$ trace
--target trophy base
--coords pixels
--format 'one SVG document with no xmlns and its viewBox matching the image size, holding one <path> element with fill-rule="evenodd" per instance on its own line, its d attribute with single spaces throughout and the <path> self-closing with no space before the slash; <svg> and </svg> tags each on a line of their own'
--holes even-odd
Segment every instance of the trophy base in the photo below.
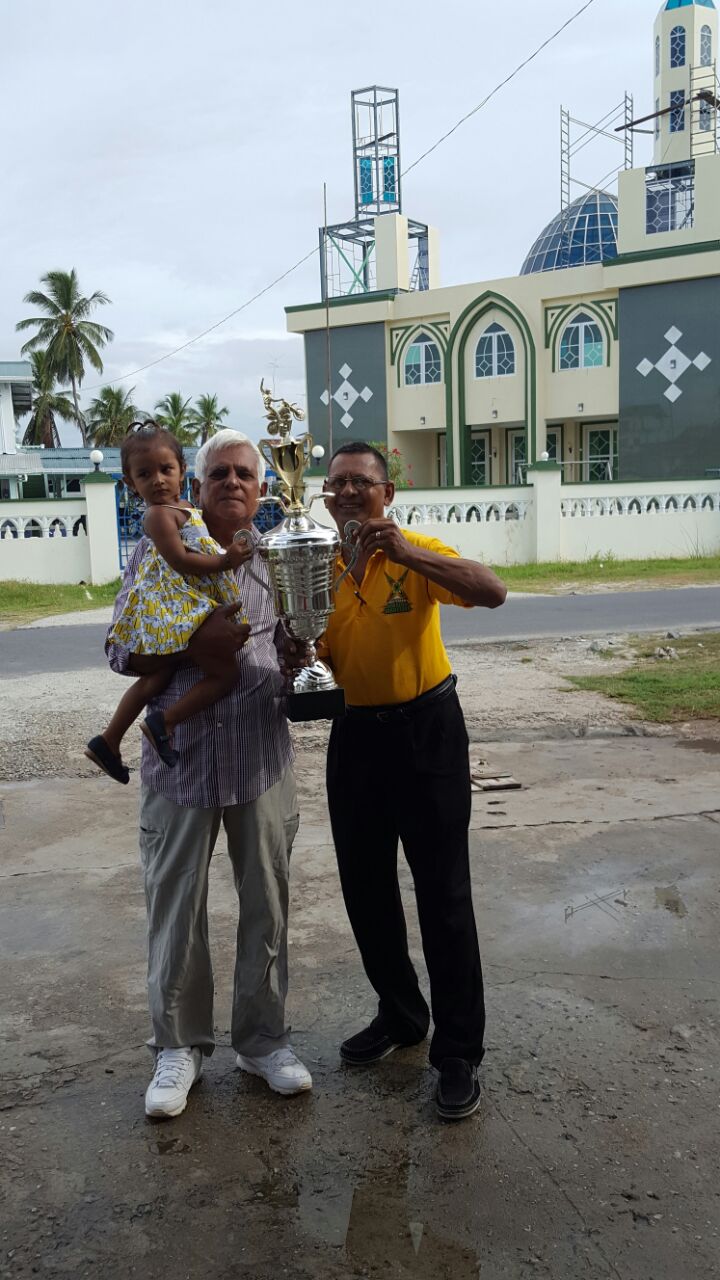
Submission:
<svg viewBox="0 0 720 1280">
<path fill-rule="evenodd" d="M 301 692 L 295 692 L 288 695 L 286 705 L 286 715 L 291 722 L 298 723 L 319 720 L 331 720 L 345 713 L 345 699 L 343 689 L 335 688 Z"/>
</svg>

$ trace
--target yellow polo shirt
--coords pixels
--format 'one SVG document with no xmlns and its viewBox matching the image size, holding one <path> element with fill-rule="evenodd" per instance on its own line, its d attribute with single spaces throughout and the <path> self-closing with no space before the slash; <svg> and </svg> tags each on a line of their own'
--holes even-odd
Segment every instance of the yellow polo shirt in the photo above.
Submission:
<svg viewBox="0 0 720 1280">
<path fill-rule="evenodd" d="M 410 701 L 438 685 L 452 672 L 441 634 L 439 604 L 472 607 L 449 591 L 418 573 L 390 561 L 382 551 L 376 551 L 369 559 L 361 585 L 349 574 L 336 593 L 336 608 L 330 619 L 327 631 L 318 645 L 319 656 L 329 663 L 349 705 L 362 706 L 391 705 Z M 438 540 L 403 529 L 404 535 L 411 544 L 450 558 L 459 558 L 457 552 Z M 339 559 L 338 571 L 344 567 Z"/>
</svg>

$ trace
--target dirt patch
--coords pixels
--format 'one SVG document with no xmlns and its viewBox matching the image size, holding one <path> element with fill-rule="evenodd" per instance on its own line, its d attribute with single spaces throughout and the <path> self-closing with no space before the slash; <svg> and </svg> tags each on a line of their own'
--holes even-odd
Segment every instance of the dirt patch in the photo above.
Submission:
<svg viewBox="0 0 720 1280">
<path fill-rule="evenodd" d="M 620 672 L 628 665 L 620 640 L 603 643 L 612 659 L 592 649 L 596 642 L 571 639 L 458 646 L 449 650 L 471 739 L 485 741 L 495 737 L 580 735 L 593 731 L 618 730 L 633 720 L 632 711 L 597 694 L 573 690 L 564 673 L 589 674 Z M 18 677 L 4 681 L 3 716 L 0 725 L 0 781 L 20 781 L 54 776 L 91 777 L 97 773 L 82 753 L 86 742 L 106 722 L 126 686 L 124 679 L 103 668 L 84 671 Z M 327 742 L 329 725 L 320 723 L 293 727 L 293 732 L 299 751 L 313 753 Z M 135 728 L 127 737 L 123 753 L 131 769 L 139 765 L 141 734 Z M 315 763 L 322 768 L 322 756 Z"/>
</svg>

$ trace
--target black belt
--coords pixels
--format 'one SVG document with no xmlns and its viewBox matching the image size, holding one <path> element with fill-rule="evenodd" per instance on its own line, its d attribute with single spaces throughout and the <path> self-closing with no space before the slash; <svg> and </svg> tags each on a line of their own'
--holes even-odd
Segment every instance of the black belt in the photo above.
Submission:
<svg viewBox="0 0 720 1280">
<path fill-rule="evenodd" d="M 346 714 L 354 720 L 376 720 L 384 723 L 407 720 L 411 719 L 431 703 L 448 696 L 456 687 L 457 679 L 456 675 L 450 675 L 439 685 L 416 698 L 408 702 L 381 706 L 346 706 Z"/>
</svg>

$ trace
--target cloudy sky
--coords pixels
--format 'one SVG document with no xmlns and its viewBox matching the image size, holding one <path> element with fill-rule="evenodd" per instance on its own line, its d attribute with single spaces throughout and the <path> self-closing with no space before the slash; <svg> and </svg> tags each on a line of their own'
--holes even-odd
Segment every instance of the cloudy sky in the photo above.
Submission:
<svg viewBox="0 0 720 1280">
<path fill-rule="evenodd" d="M 84 293 L 101 288 L 113 301 L 99 317 L 116 332 L 100 382 L 108 383 L 164 355 L 231 312 L 316 246 L 326 181 L 330 223 L 352 215 L 350 89 L 377 83 L 400 89 L 403 166 L 407 166 L 581 6 L 582 0 L 453 0 L 380 3 L 359 8 L 318 0 L 265 0 L 259 5 L 223 0 L 4 0 L 0 92 L 0 360 L 19 357 L 15 322 L 29 312 L 21 298 L 47 269 L 76 267 Z M 516 274 L 533 239 L 559 208 L 559 115 L 561 103 L 583 120 L 595 121 L 620 100 L 626 88 L 635 94 L 636 115 L 652 110 L 652 28 L 660 0 L 594 0 L 589 9 L 513 82 L 410 174 L 404 185 L 404 213 L 440 228 L 442 283 L 478 281 Z M 186 351 L 124 382 L 145 409 L 170 390 L 189 396 L 215 391 L 231 411 L 231 424 L 256 436 L 260 430 L 259 378 L 275 376 L 278 392 L 300 398 L 304 395 L 302 343 L 284 331 L 284 307 L 320 298 L 317 256 L 247 309 Z M 578 176 L 595 183 L 611 168 L 614 153 L 586 151 Z M 639 137 L 636 164 L 648 160 L 650 139 Z M 87 403 L 99 381 L 90 370 L 83 395 Z M 74 444 L 77 434 L 68 427 L 63 440 Z"/>
</svg>

